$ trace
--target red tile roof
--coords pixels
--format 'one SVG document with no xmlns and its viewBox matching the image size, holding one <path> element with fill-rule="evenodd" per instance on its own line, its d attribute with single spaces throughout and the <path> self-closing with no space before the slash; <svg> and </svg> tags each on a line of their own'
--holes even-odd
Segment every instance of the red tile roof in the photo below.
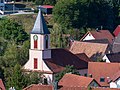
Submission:
<svg viewBox="0 0 120 90">
<path fill-rule="evenodd" d="M 3 89 L 1 90 L 6 90 L 4 85 L 2 81 L 2 79 L 0 79 L 0 90 Z"/>
<path fill-rule="evenodd" d="M 115 36 L 116 38 L 120 32 L 120 25 L 118 25 L 114 31 L 113 33 Z"/>
<path fill-rule="evenodd" d="M 58 90 L 89 90 L 88 88 L 82 87 L 63 87 Z M 100 88 L 96 87 L 98 88 L 91 88 L 90 90 L 120 90 L 120 89 L 116 88 L 108 88 L 98 87 Z"/>
<path fill-rule="evenodd" d="M 53 8 L 53 6 L 49 5 L 43 5 L 40 7 L 47 8 Z"/>
<path fill-rule="evenodd" d="M 72 47 L 71 45 L 69 52 L 70 50 L 73 54 L 84 53 L 91 59 L 94 60 L 96 60 L 97 57 L 103 57 L 104 55 L 104 54 L 108 53 L 108 44 L 94 43 L 86 42 L 74 41 L 72 45 Z"/>
<path fill-rule="evenodd" d="M 88 67 L 88 62 L 85 62 L 89 59 L 86 59 L 86 61 L 83 59 L 75 55 L 69 51 L 65 49 L 51 49 L 51 59 L 45 59 L 44 61 L 49 68 L 55 73 L 59 72 L 65 69 L 63 68 L 66 67 L 68 65 L 73 65 L 76 69 L 80 70 L 81 69 L 87 69 Z"/>
<path fill-rule="evenodd" d="M 68 87 L 88 87 L 91 83 L 91 82 L 95 81 L 96 82 L 93 78 L 81 76 L 73 74 L 65 74 L 59 82 L 58 84 L 59 86 Z"/>
<path fill-rule="evenodd" d="M 67 87 L 63 86 L 65 87 L 62 87 L 58 90 L 88 90 L 88 88 L 84 87 L 69 87 L 71 86 Z"/>
<path fill-rule="evenodd" d="M 120 79 L 120 71 L 119 71 L 113 75 L 110 79 L 109 82 L 113 81 L 114 83 L 119 77 Z"/>
<path fill-rule="evenodd" d="M 80 53 L 78 54 L 74 54 L 82 60 L 86 61 L 87 62 L 91 62 L 93 60 L 89 60 L 91 59 L 84 53 Z"/>
<path fill-rule="evenodd" d="M 23 89 L 24 90 L 54 90 L 53 86 L 51 85 L 43 85 L 37 84 L 33 84 Z"/>
<path fill-rule="evenodd" d="M 113 35 L 107 30 L 101 30 L 97 31 L 96 30 L 92 31 L 89 31 L 85 34 L 81 40 L 81 41 L 89 34 L 90 34 L 96 39 L 108 39 L 109 42 L 112 43 L 114 39 Z"/>
<path fill-rule="evenodd" d="M 120 63 L 111 63 L 97 62 L 89 62 L 88 69 L 88 75 L 90 75 L 91 74 L 94 79 L 102 86 L 109 86 L 108 82 L 111 77 L 112 79 L 113 74 L 118 73 L 116 72 L 120 71 Z M 105 78 L 105 82 L 100 82 L 100 78 L 102 78 L 100 77 Z"/>
<path fill-rule="evenodd" d="M 120 90 L 119 88 L 108 88 L 101 87 L 97 88 L 92 88 L 92 90 Z"/>
</svg>

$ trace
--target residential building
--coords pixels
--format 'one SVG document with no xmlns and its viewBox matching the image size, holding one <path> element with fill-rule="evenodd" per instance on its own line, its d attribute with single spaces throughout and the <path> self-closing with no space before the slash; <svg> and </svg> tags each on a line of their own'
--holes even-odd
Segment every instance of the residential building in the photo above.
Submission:
<svg viewBox="0 0 120 90">
<path fill-rule="evenodd" d="M 42 5 L 38 7 L 41 8 L 41 9 L 43 13 L 49 15 L 47 14 L 52 14 L 53 6 L 49 5 Z"/>
<path fill-rule="evenodd" d="M 120 34 L 118 34 L 116 38 L 115 36 L 115 39 L 112 45 L 112 51 L 113 53 L 117 53 L 120 52 Z"/>
<path fill-rule="evenodd" d="M 118 25 L 114 31 L 113 33 L 115 36 L 116 37 L 119 35 L 120 31 L 120 25 Z"/>
<path fill-rule="evenodd" d="M 92 87 L 100 87 L 100 85 L 96 82 L 97 81 L 92 78 L 83 76 L 81 76 L 73 74 L 65 74 L 62 78 L 58 83 L 58 86 L 61 87 L 87 87 L 85 88 Z"/>
<path fill-rule="evenodd" d="M 120 63 L 112 63 L 98 62 L 89 62 L 88 69 L 88 75 L 93 78 L 103 87 L 110 87 L 109 80 L 111 80 L 114 74 L 115 74 L 120 71 Z"/>
<path fill-rule="evenodd" d="M 109 81 L 110 85 L 110 88 L 120 88 L 120 69 L 118 72 L 113 75 Z"/>
<path fill-rule="evenodd" d="M 37 84 L 33 84 L 23 89 L 24 90 L 54 90 L 54 87 L 51 85 L 45 85 Z"/>
<path fill-rule="evenodd" d="M 96 61 L 98 60 L 96 59 L 102 59 L 103 57 L 106 53 L 110 53 L 110 48 L 109 50 L 108 44 L 94 43 L 86 42 L 74 41 L 72 45 L 69 50 L 71 52 L 74 54 L 83 53 L 85 53 L 91 60 Z"/>
<path fill-rule="evenodd" d="M 110 62 L 115 63 L 120 63 L 120 53 L 110 53 L 112 54 L 107 54 L 103 57 L 103 61 L 110 63 Z"/>
<path fill-rule="evenodd" d="M 90 40 L 101 39 L 108 39 L 108 40 L 110 43 L 111 45 L 114 39 L 113 35 L 107 30 L 92 30 L 94 31 L 89 31 L 84 35 L 80 41 Z"/>
<path fill-rule="evenodd" d="M 5 0 L 0 0 L 0 11 L 4 11 L 5 9 Z"/>
</svg>

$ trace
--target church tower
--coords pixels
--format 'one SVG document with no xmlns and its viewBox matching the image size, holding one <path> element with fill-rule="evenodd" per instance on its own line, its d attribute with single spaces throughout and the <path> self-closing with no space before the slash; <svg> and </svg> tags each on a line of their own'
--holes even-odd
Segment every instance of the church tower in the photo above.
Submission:
<svg viewBox="0 0 120 90">
<path fill-rule="evenodd" d="M 47 67 L 44 62 L 44 59 L 48 59 L 51 58 L 51 54 L 50 43 L 50 33 L 45 22 L 44 18 L 40 9 L 39 10 L 38 15 L 33 28 L 31 32 L 30 33 L 30 42 L 29 57 L 29 61 L 26 63 L 25 68 L 25 69 L 36 70 L 43 70 L 44 67 L 44 69 L 48 69 Z M 46 70 L 48 71 L 50 70 Z"/>
</svg>

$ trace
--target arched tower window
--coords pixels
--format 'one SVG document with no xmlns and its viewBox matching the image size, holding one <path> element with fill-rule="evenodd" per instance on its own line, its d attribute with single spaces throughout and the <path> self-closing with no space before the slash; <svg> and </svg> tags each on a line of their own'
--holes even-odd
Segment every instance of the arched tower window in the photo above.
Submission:
<svg viewBox="0 0 120 90">
<path fill-rule="evenodd" d="M 47 50 L 48 47 L 48 35 L 46 35 L 45 38 L 45 46 Z"/>
<path fill-rule="evenodd" d="M 34 48 L 37 48 L 38 46 L 38 36 L 36 35 L 33 36 L 34 42 Z"/>
</svg>

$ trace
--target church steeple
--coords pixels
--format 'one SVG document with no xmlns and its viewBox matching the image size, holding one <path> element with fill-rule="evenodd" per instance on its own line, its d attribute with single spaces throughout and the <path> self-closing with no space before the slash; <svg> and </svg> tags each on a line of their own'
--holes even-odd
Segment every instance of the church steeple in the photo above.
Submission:
<svg viewBox="0 0 120 90">
<path fill-rule="evenodd" d="M 31 32 L 31 34 L 50 34 L 50 33 L 45 22 L 44 18 L 42 14 L 41 9 L 39 9 L 38 15 L 33 28 Z"/>
</svg>

